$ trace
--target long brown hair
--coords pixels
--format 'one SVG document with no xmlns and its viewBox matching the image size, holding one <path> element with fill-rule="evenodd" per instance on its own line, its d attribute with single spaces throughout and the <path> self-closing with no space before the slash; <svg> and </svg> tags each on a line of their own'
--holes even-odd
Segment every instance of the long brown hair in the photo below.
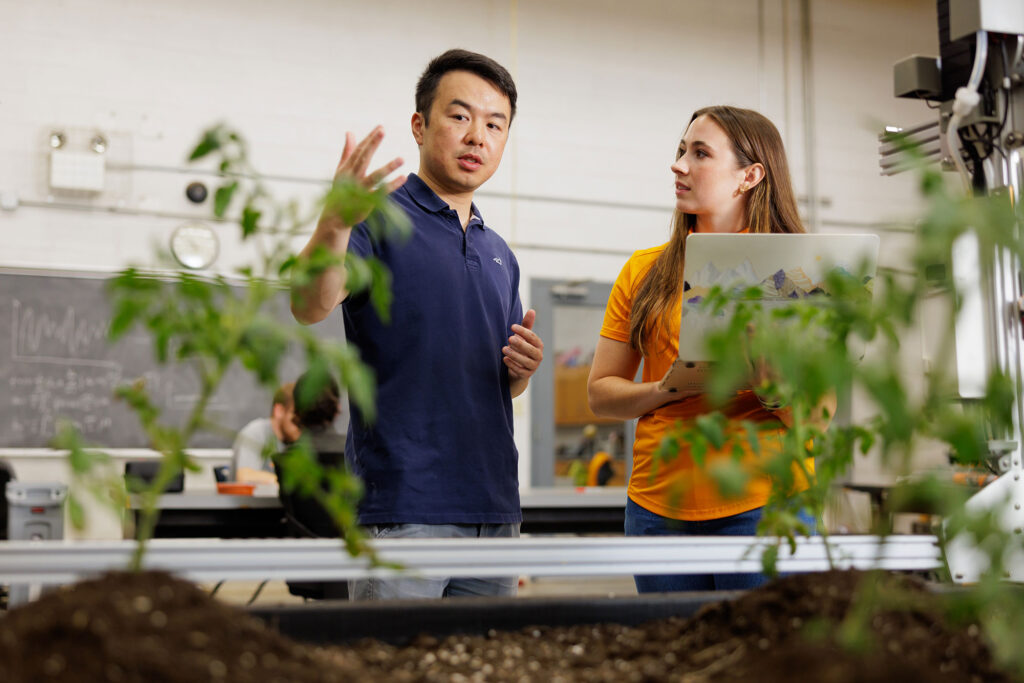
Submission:
<svg viewBox="0 0 1024 683">
<path fill-rule="evenodd" d="M 805 233 L 797 208 L 784 146 L 779 132 L 771 121 L 756 111 L 728 106 L 714 106 L 696 110 L 691 117 L 690 124 L 700 116 L 706 116 L 719 125 L 732 142 L 739 169 L 761 162 L 765 170 L 765 176 L 746 196 L 746 220 L 750 233 Z M 650 340 L 660 332 L 668 336 L 668 317 L 682 286 L 686 236 L 696 227 L 697 216 L 676 211 L 672 220 L 673 228 L 669 244 L 651 267 L 636 292 L 630 316 L 630 345 L 644 356 L 650 349 Z"/>
</svg>

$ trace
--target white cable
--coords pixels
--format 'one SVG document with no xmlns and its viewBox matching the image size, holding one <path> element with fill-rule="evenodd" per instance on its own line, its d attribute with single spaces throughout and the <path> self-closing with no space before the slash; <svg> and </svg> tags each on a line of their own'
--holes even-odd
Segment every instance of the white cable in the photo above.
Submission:
<svg viewBox="0 0 1024 683">
<path fill-rule="evenodd" d="M 946 132 L 948 146 L 952 160 L 965 185 L 967 192 L 971 192 L 971 181 L 962 158 L 958 136 L 959 125 L 963 118 L 975 108 L 980 100 L 978 90 L 987 60 L 988 47 L 987 42 L 987 31 L 979 30 L 976 35 L 976 48 L 974 64 L 967 85 L 957 89 L 953 107 L 953 113 Z"/>
</svg>

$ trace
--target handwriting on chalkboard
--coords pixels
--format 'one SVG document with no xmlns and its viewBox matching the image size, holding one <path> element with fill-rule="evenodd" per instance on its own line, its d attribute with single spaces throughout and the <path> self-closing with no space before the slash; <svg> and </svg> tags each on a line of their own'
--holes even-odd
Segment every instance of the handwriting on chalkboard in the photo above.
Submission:
<svg viewBox="0 0 1024 683">
<path fill-rule="evenodd" d="M 56 317 L 24 304 L 19 298 L 12 301 L 12 357 L 17 361 L 65 364 L 97 365 L 115 367 L 117 363 L 96 357 L 96 350 L 103 351 L 103 344 L 107 338 L 107 321 L 94 323 L 77 314 L 72 306 L 65 306 L 63 312 Z"/>
<path fill-rule="evenodd" d="M 83 374 L 72 369 L 66 369 L 59 374 L 27 373 L 12 374 L 7 381 L 8 403 L 12 417 L 8 425 L 9 438 L 30 442 L 53 438 L 58 418 L 69 420 L 85 437 L 100 437 L 113 425 L 111 414 L 115 388 L 125 380 L 118 369 L 112 368 L 104 371 Z"/>
<path fill-rule="evenodd" d="M 59 420 L 69 420 L 91 443 L 112 448 L 148 447 L 150 443 L 135 414 L 115 396 L 118 387 L 142 380 L 153 403 L 159 408 L 165 424 L 185 424 L 201 387 L 194 367 L 187 363 L 158 363 L 154 357 L 152 336 L 142 327 L 130 330 L 114 344 L 107 338 L 112 311 L 105 291 L 109 276 L 48 271 L 0 271 L 0 447 L 45 447 L 51 444 Z M 205 418 L 212 427 L 195 436 L 189 446 L 197 448 L 224 448 L 230 446 L 236 431 L 252 419 L 269 414 L 272 388 L 262 387 L 238 364 L 229 369 L 219 389 L 206 406 Z M 284 360 L 280 371 L 281 381 L 295 380 L 305 364 L 297 348 Z M 291 322 L 286 295 L 282 297 L 275 315 L 286 325 Z M 320 328 L 332 338 L 342 337 L 341 326 L 336 318 Z M 342 417 L 339 428 L 344 430 L 348 418 Z"/>
</svg>

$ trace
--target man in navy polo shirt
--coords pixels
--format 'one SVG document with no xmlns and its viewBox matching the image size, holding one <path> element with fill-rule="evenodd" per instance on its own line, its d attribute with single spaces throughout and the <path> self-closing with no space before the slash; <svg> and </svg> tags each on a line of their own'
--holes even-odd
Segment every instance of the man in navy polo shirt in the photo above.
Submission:
<svg viewBox="0 0 1024 683">
<path fill-rule="evenodd" d="M 523 392 L 542 359 L 543 341 L 531 330 L 536 312 L 523 314 L 518 292 L 520 281 L 517 260 L 502 238 L 489 228 L 472 200 L 474 192 L 497 170 L 515 111 L 516 89 L 509 72 L 488 57 L 463 50 L 451 50 L 430 61 L 418 84 L 411 131 L 420 149 L 419 172 L 391 180 L 386 187 L 414 224 L 412 238 L 401 244 L 374 240 L 361 222 L 349 228 L 336 213 L 324 212 L 302 256 L 323 245 L 341 256 L 349 249 L 361 256 L 376 255 L 392 272 L 394 296 L 389 324 L 379 320 L 365 295 L 347 296 L 344 269 L 327 272 L 308 289 L 294 293 L 293 313 L 304 324 L 322 320 L 340 303 L 343 307 L 346 335 L 377 374 L 379 402 L 377 422 L 368 426 L 354 405 L 345 455 L 367 490 L 360 506 L 360 520 L 375 537 L 511 537 L 519 535 L 518 455 L 513 440 L 512 399 Z M 354 582 L 352 596 L 359 599 L 515 594 L 517 577 L 492 578 L 453 577 L 441 579 L 376 579 Z M 369 174 L 367 167 L 384 134 L 379 127 L 357 145 L 350 133 L 335 177 L 352 177 L 370 186 L 381 182 L 403 162 L 398 158 Z"/>
</svg>

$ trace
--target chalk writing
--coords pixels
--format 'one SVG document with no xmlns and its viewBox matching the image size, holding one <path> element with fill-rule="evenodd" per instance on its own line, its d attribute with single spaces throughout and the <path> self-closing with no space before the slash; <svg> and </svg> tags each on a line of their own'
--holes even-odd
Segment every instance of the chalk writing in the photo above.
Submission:
<svg viewBox="0 0 1024 683">
<path fill-rule="evenodd" d="M 0 272 L 0 447 L 38 447 L 50 444 L 60 419 L 71 421 L 91 443 L 108 447 L 146 447 L 150 443 L 135 413 L 115 396 L 118 387 L 143 380 L 148 394 L 168 424 L 185 425 L 201 387 L 196 369 L 188 363 L 159 364 L 154 357 L 152 336 L 141 326 L 131 330 L 114 344 L 107 337 L 112 312 L 105 288 L 108 278 L 87 274 Z M 236 430 L 250 420 L 268 413 L 272 389 L 260 387 L 239 364 L 228 372 L 219 391 L 206 405 L 207 428 L 192 440 L 190 447 L 219 448 L 230 446 Z M 305 365 L 299 349 L 281 367 L 281 378 L 294 379 Z M 285 295 L 272 312 L 286 324 L 292 323 Z M 342 333 L 337 318 L 323 330 L 334 339 Z"/>
<path fill-rule="evenodd" d="M 62 316 L 52 317 L 46 313 L 37 312 L 33 307 L 24 305 L 22 301 L 16 298 L 12 303 L 13 354 L 17 357 L 29 357 L 37 355 L 59 358 L 64 357 L 70 360 L 90 357 L 85 354 L 91 351 L 105 352 L 105 344 L 107 337 L 107 322 L 95 323 L 80 318 L 72 306 L 65 306 Z"/>
</svg>

